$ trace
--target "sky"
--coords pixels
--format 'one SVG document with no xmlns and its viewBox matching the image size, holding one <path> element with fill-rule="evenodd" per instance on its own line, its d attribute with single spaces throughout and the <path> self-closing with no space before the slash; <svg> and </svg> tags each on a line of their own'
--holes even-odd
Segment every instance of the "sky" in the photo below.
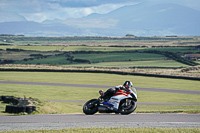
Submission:
<svg viewBox="0 0 200 133">
<path fill-rule="evenodd" d="M 132 5 L 136 4 L 143 3 L 153 4 L 161 2 L 168 2 L 170 1 L 177 4 L 180 4 L 188 6 L 192 8 L 200 11 L 200 0 L 0 0 L 0 12 L 3 12 L 16 13 L 26 18 L 26 20 L 30 21 L 41 22 L 48 19 L 49 20 L 60 19 L 64 20 L 68 18 L 78 18 L 86 16 L 92 13 L 96 13 L 103 14 L 107 13 L 121 7 L 128 5 Z"/>
</svg>

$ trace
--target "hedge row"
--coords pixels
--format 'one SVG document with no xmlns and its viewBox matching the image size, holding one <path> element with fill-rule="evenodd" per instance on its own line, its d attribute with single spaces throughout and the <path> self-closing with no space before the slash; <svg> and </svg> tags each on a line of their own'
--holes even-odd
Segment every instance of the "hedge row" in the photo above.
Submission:
<svg viewBox="0 0 200 133">
<path fill-rule="evenodd" d="M 93 70 L 63 70 L 47 69 L 8 69 L 0 68 L 0 71 L 17 71 L 32 72 L 76 72 L 91 73 L 106 73 L 113 74 L 128 75 L 144 76 L 155 77 L 167 78 L 182 79 L 192 80 L 196 80 L 200 81 L 200 77 L 190 77 L 180 76 L 168 75 L 164 75 L 150 74 L 142 73 L 126 72 L 113 71 L 109 71 Z"/>
<path fill-rule="evenodd" d="M 29 103 L 27 99 L 20 98 L 16 98 L 13 96 L 0 96 L 0 101 L 3 101 L 4 103 L 8 103 L 13 105 L 6 105 L 6 107 L 5 112 L 10 113 L 23 113 L 25 112 L 29 114 L 33 112 L 34 111 L 36 111 L 36 106 L 26 106 L 30 104 Z"/>
<path fill-rule="evenodd" d="M 17 35 L 19 36 L 7 34 L 0 34 L 0 38 L 3 39 L 11 40 L 16 41 L 62 41 L 60 42 L 65 41 L 74 41 L 91 40 L 120 40 L 118 41 L 123 40 L 121 41 L 126 40 L 190 40 L 194 39 L 192 37 L 188 37 L 186 38 L 173 36 L 161 37 L 136 37 L 138 36 L 132 37 L 114 37 L 98 36 L 81 36 L 65 37 L 25 37 L 22 35 Z"/>
</svg>

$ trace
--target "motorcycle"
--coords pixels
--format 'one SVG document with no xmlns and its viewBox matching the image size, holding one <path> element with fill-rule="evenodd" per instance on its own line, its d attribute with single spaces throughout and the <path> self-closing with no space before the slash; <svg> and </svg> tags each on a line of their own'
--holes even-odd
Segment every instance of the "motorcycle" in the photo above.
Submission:
<svg viewBox="0 0 200 133">
<path fill-rule="evenodd" d="M 127 92 L 123 91 L 122 90 L 114 94 L 108 101 L 102 98 L 101 96 L 97 99 L 92 99 L 86 102 L 83 107 L 83 112 L 87 115 L 92 115 L 98 112 L 101 113 L 114 113 L 123 115 L 127 115 L 133 112 L 134 112 L 137 107 L 137 93 L 135 88 L 131 88 L 130 91 Z"/>
</svg>

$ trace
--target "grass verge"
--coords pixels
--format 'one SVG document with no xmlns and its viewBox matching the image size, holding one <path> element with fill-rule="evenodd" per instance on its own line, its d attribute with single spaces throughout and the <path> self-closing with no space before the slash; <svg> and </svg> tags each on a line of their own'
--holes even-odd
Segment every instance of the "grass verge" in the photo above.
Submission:
<svg viewBox="0 0 200 133">
<path fill-rule="evenodd" d="M 144 133 L 142 132 L 149 133 L 156 133 L 154 132 L 161 133 L 198 133 L 200 132 L 200 128 L 69 128 L 71 129 L 54 130 L 37 130 L 19 131 L 7 131 L 3 133 L 23 133 L 27 132 L 32 133 L 117 133 L 139 133 L 137 132 Z"/>
<path fill-rule="evenodd" d="M 98 73 L 87 73 L 67 72 L 11 72 L 1 71 L 0 74 L 0 80 L 5 81 L 16 81 L 33 82 L 37 82 L 58 83 L 64 83 L 79 84 L 83 84 L 104 85 L 111 85 L 115 86 L 121 84 L 123 84 L 124 81 L 129 80 L 133 82 L 133 86 L 138 87 L 144 87 L 161 88 L 174 89 L 191 90 L 195 90 L 200 91 L 200 82 L 198 81 L 189 80 L 177 79 L 162 78 L 150 77 L 139 76 L 125 75 L 110 74 Z"/>
</svg>

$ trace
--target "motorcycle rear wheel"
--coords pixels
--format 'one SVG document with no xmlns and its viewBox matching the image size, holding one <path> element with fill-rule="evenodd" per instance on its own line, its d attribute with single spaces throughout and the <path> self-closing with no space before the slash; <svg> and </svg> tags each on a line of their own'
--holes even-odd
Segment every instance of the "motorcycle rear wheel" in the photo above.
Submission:
<svg viewBox="0 0 200 133">
<path fill-rule="evenodd" d="M 83 108 L 83 112 L 87 115 L 91 115 L 95 114 L 98 110 L 99 102 L 97 99 L 92 99 L 88 101 L 84 104 Z"/>
<path fill-rule="evenodd" d="M 125 99 L 121 101 L 119 107 L 119 112 L 123 115 L 127 115 L 133 112 L 133 110 L 134 112 L 137 107 L 137 105 L 135 101 L 131 99 Z M 126 101 L 131 100 L 128 102 Z"/>
</svg>

